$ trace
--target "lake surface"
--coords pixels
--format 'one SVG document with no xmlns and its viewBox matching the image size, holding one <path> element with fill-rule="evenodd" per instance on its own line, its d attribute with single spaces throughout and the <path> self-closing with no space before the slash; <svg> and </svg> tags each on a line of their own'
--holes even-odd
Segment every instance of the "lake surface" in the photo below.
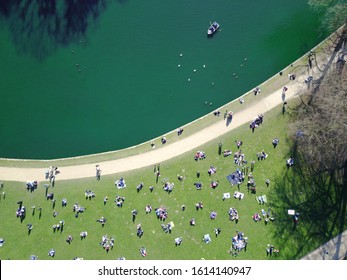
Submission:
<svg viewBox="0 0 347 280">
<path fill-rule="evenodd" d="M 102 8 L 102 1 L 84 1 L 83 9 L 65 5 L 62 0 L 59 7 L 40 7 L 39 1 L 21 1 L 29 3 L 27 7 L 18 7 L 8 1 L 0 7 L 0 94 L 1 98 L 0 131 L 0 157 L 36 159 L 49 159 L 76 156 L 120 149 L 138 144 L 164 134 L 208 113 L 238 97 L 278 72 L 322 40 L 326 34 L 319 33 L 319 17 L 310 10 L 306 0 L 289 1 L 285 0 L 222 0 L 218 1 L 190 0 L 163 1 L 159 0 L 133 1 L 128 0 L 108 1 Z M 222 29 L 211 38 L 206 35 L 210 22 L 215 20 L 220 23 Z M 233 78 L 233 73 L 237 75 L 238 79 Z"/>
</svg>

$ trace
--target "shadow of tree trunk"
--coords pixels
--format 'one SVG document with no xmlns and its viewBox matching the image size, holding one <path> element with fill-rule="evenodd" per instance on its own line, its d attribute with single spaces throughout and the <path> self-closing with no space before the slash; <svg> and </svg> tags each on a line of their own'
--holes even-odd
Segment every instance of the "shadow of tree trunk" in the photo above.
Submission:
<svg viewBox="0 0 347 280">
<path fill-rule="evenodd" d="M 334 50 L 331 55 L 329 59 L 322 72 L 322 75 L 315 81 L 314 86 L 313 94 L 317 93 L 318 92 L 323 81 L 331 68 L 332 65 L 334 61 L 340 52 L 343 46 L 347 44 L 347 27 L 344 27 L 342 31 L 342 34 L 338 36 L 338 41 L 335 46 Z"/>
</svg>

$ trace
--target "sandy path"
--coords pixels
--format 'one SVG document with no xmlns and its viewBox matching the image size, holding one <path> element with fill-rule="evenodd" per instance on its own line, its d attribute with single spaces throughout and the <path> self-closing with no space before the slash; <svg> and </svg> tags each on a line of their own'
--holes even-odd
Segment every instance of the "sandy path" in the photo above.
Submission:
<svg viewBox="0 0 347 280">
<path fill-rule="evenodd" d="M 247 107 L 239 112 L 235 113 L 231 124 L 227 127 L 224 120 L 205 128 L 198 132 L 188 137 L 182 139 L 171 144 L 168 143 L 160 149 L 155 149 L 145 153 L 124 158 L 99 163 L 103 175 L 114 174 L 149 166 L 159 163 L 192 150 L 238 127 L 243 124 L 251 122 L 258 114 L 263 113 L 263 114 L 282 103 L 282 87 L 268 96 L 259 100 L 257 103 Z M 35 180 L 42 180 L 48 167 L 46 168 L 27 168 L 5 167 L 0 167 L 0 179 L 8 181 L 21 181 L 23 182 Z M 59 168 L 60 173 L 57 178 L 61 180 L 95 177 L 95 164 L 85 164 L 77 166 L 68 166 Z M 305 84 L 297 81 L 288 82 L 288 90 L 286 93 L 286 100 L 293 98 Z M 192 151 L 192 157 L 194 156 Z"/>
<path fill-rule="evenodd" d="M 305 260 L 344 260 L 347 256 L 347 230 L 345 231 L 329 241 L 319 247 L 302 258 L 300 259 Z"/>
</svg>

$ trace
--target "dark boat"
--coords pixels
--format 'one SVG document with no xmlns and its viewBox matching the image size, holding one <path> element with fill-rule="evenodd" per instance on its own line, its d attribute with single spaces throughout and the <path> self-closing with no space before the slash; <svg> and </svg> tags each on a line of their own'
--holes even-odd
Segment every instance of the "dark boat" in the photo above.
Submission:
<svg viewBox="0 0 347 280">
<path fill-rule="evenodd" d="M 210 26 L 207 31 L 207 35 L 210 36 L 211 36 L 219 29 L 220 25 L 215 21 L 216 22 L 213 22 Z"/>
</svg>

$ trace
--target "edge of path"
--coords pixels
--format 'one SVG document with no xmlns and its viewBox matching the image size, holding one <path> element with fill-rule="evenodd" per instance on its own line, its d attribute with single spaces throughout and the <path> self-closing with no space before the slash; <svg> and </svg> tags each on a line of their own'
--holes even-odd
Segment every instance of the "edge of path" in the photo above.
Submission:
<svg viewBox="0 0 347 280">
<path fill-rule="evenodd" d="M 98 162 L 102 171 L 102 175 L 109 175 L 137 169 L 153 165 L 168 160 L 192 150 L 248 122 L 250 122 L 259 114 L 263 114 L 274 108 L 282 103 L 282 93 L 283 85 L 280 88 L 256 101 L 239 111 L 234 113 L 232 122 L 227 126 L 225 120 L 221 120 L 200 130 L 195 133 L 156 149 L 122 158 L 103 161 Z M 0 166 L 0 180 L 9 181 L 18 181 L 25 182 L 33 180 L 37 180 L 44 177 L 44 174 L 48 167 L 18 167 Z M 63 166 L 59 168 L 60 172 L 59 179 L 64 180 L 86 178 L 95 176 L 95 167 L 96 163 L 86 163 L 86 164 Z M 290 81 L 285 85 L 289 88 L 286 94 L 286 101 L 300 94 L 307 86 L 304 81 L 308 76 L 308 71 L 304 70 L 294 81 Z M 317 61 L 323 65 L 328 61 L 329 54 L 323 51 Z M 324 47 L 326 43 L 328 48 L 331 48 L 327 42 L 337 34 L 333 34 L 316 46 L 313 50 Z M 273 80 L 277 73 L 259 86 L 261 86 Z M 316 74 L 315 71 L 320 71 L 316 67 L 310 70 L 310 74 Z M 291 65 L 307 56 L 307 52 Z M 244 97 L 250 94 L 250 91 L 240 97 Z M 287 66 L 283 71 L 288 69 L 291 66 Z M 232 100 L 229 104 L 236 100 Z"/>
</svg>

